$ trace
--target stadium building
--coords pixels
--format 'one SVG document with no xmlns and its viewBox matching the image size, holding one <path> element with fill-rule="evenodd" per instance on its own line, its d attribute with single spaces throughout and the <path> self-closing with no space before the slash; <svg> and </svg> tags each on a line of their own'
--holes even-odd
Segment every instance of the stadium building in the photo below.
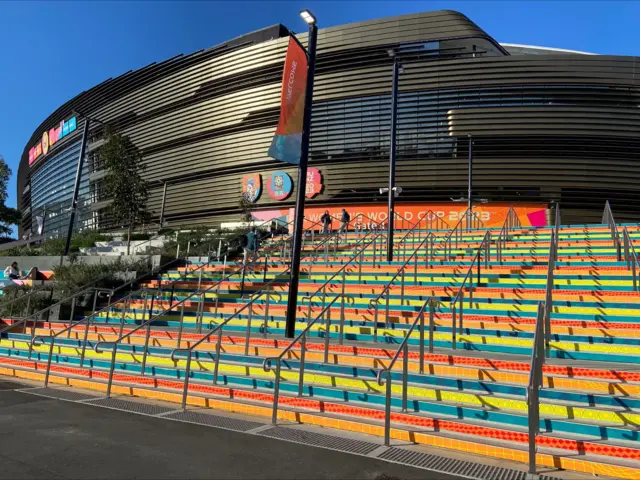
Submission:
<svg viewBox="0 0 640 480">
<path fill-rule="evenodd" d="M 387 185 L 393 60 L 388 51 L 409 44 L 423 51 L 419 60 L 406 64 L 399 78 L 397 184 L 403 189 L 397 206 L 424 210 L 465 204 L 470 135 L 473 141 L 474 167 L 474 194 L 480 209 L 510 205 L 527 206 L 531 212 L 548 211 L 557 201 L 562 205 L 563 223 L 599 220 L 605 200 L 611 200 L 619 220 L 639 219 L 640 187 L 640 63 L 637 57 L 598 55 L 559 49 L 500 43 L 462 14 L 452 11 L 436 11 L 320 29 L 311 136 L 308 205 L 318 210 L 346 205 L 353 210 L 386 210 L 386 197 L 378 191 Z M 278 121 L 282 72 L 290 30 L 279 24 L 189 55 L 182 55 L 109 79 L 65 103 L 40 124 L 26 144 L 18 172 L 19 207 L 23 214 L 21 231 L 35 231 L 42 217 L 47 236 L 66 232 L 84 121 L 77 111 L 114 126 L 141 148 L 147 168 L 145 174 L 152 187 L 148 207 L 156 223 L 160 218 L 165 192 L 164 219 L 173 228 L 238 221 L 243 191 L 254 198 L 257 218 L 288 214 L 295 201 L 296 170 L 266 155 Z M 110 228 L 109 202 L 101 185 L 104 172 L 97 152 L 103 140 L 103 125 L 92 122 L 82 177 L 77 228 Z M 306 45 L 307 33 L 297 36 Z"/>
</svg>

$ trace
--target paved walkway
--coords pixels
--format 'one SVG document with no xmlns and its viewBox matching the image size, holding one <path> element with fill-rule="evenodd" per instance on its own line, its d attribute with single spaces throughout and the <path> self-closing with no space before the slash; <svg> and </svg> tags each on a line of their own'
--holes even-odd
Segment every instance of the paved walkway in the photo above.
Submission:
<svg viewBox="0 0 640 480">
<path fill-rule="evenodd" d="M 11 384 L 3 382 L 0 394 L 0 479 L 57 478 L 138 478 L 161 479 L 182 478 L 267 479 L 423 479 L 455 479 L 459 478 L 359 456 L 277 440 L 196 425 L 171 421 L 26 394 L 10 390 Z"/>
</svg>

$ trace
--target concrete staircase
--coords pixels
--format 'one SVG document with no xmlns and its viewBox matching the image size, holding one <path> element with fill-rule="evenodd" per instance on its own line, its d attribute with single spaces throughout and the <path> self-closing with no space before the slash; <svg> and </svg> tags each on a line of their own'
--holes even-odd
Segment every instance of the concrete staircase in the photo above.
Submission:
<svg viewBox="0 0 640 480">
<path fill-rule="evenodd" d="M 40 323 L 33 329 L 9 331 L 0 342 L 0 373 L 43 381 L 49 367 L 49 383 L 106 391 L 113 395 L 133 395 L 256 415 L 381 436 L 385 434 L 386 385 L 378 381 L 408 333 L 405 377 L 402 351 L 391 369 L 389 436 L 393 439 L 527 463 L 529 443 L 527 389 L 539 302 L 545 301 L 552 228 L 512 228 L 498 261 L 495 242 L 501 232 L 494 230 L 491 257 L 482 260 L 480 282 L 465 283 L 464 322 L 451 306 L 487 233 L 483 228 L 462 232 L 450 252 L 443 246 L 449 230 L 396 232 L 396 262 L 384 262 L 384 234 L 349 234 L 327 241 L 321 236 L 306 239 L 299 296 L 296 333 L 309 332 L 294 345 L 284 335 L 288 279 L 286 248 L 265 246 L 265 252 L 251 269 L 244 270 L 236 263 L 203 262 L 194 258 L 186 270 L 169 271 L 124 302 L 116 301 L 86 322 L 78 315 L 75 327 L 65 323 Z M 640 327 L 640 294 L 634 290 L 631 270 L 618 256 L 607 225 L 561 226 L 553 282 L 549 355 L 542 372 L 537 465 L 624 478 L 640 478 Z M 432 343 L 425 332 L 423 364 L 421 360 L 421 336 L 413 321 L 431 296 L 434 300 Z M 640 225 L 626 225 L 632 241 L 640 242 Z M 274 357 L 282 357 L 278 374 Z M 468 287 L 473 286 L 473 299 L 469 302 Z M 404 280 L 397 274 L 404 264 Z M 45 336 L 32 344 L 33 335 Z M 402 402 L 406 380 L 406 407 Z M 115 351 L 109 342 L 119 341 Z"/>
</svg>

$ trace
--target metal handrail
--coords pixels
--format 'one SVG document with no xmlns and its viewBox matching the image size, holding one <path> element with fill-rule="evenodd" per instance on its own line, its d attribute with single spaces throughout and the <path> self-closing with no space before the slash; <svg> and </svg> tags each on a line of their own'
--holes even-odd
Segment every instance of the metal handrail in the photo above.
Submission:
<svg viewBox="0 0 640 480">
<path fill-rule="evenodd" d="M 198 331 L 202 330 L 202 320 L 204 308 L 204 298 L 206 293 L 218 287 L 218 294 L 215 299 L 219 297 L 219 285 L 232 276 L 245 270 L 244 264 L 243 266 L 221 279 L 215 284 L 203 290 L 199 289 L 175 304 L 170 304 L 170 307 L 153 316 L 125 334 L 122 333 L 124 325 L 124 314 L 122 320 L 119 338 L 115 340 L 99 342 L 94 346 L 94 351 L 100 353 L 100 346 L 107 344 L 112 345 L 112 356 L 107 391 L 107 398 L 109 398 L 112 384 L 115 367 L 115 358 L 117 350 L 117 345 L 137 331 L 147 326 L 141 371 L 143 375 L 147 357 L 151 323 L 161 316 L 171 311 L 178 306 L 183 306 L 186 301 L 198 296 L 200 297 L 198 305 L 197 317 Z M 264 294 L 265 290 L 262 290 L 258 293 L 256 293 L 250 302 L 235 313 L 233 317 L 248 306 L 253 304 L 255 300 Z M 181 328 L 179 336 L 182 330 L 184 311 L 183 307 L 181 308 Z M 247 351 L 248 349 L 248 341 L 250 333 L 250 329 L 248 327 L 247 338 Z M 279 277 L 276 277 L 269 282 L 269 284 L 273 283 Z M 51 349 L 52 351 L 54 341 L 51 341 Z M 218 303 L 216 300 L 216 313 L 217 313 Z M 286 271 L 278 274 L 280 276 L 286 273 Z M 268 316 L 268 308 L 264 314 Z"/>
<path fill-rule="evenodd" d="M 337 275 L 345 270 L 358 256 L 361 258 L 360 269 L 360 275 L 359 279 L 361 279 L 362 258 L 365 251 L 382 233 L 377 233 L 370 242 L 366 244 L 363 248 L 354 253 L 343 265 L 340 269 L 333 274 L 330 278 L 326 280 L 324 284 L 319 287 L 313 294 L 303 297 L 303 303 L 305 299 L 310 300 L 321 292 Z M 356 248 L 364 243 L 370 234 L 369 232 L 364 236 L 354 245 Z"/>
<path fill-rule="evenodd" d="M 85 328 L 80 367 L 84 364 L 85 354 L 88 336 L 89 327 L 92 320 L 101 313 L 106 312 L 108 322 L 108 316 L 111 309 L 114 305 L 123 304 L 119 335 L 122 335 L 127 308 L 127 304 L 133 296 L 141 292 L 138 290 L 130 292 L 127 296 L 120 298 L 116 302 L 111 302 L 100 310 L 96 310 L 96 300 L 94 296 L 94 303 L 93 310 L 91 314 L 74 323 L 73 320 L 73 313 L 69 326 L 53 335 L 45 336 L 43 335 L 35 336 L 31 339 L 29 353 L 30 359 L 34 346 L 42 345 L 44 339 L 51 339 L 49 356 L 47 368 L 47 372 L 45 376 L 45 387 L 47 386 L 50 369 L 53 347 L 55 343 L 55 339 L 63 333 L 69 332 L 76 327 L 84 323 Z M 219 285 L 234 275 L 243 271 L 245 267 L 244 265 L 226 276 L 226 268 L 223 274 L 223 278 L 206 291 L 218 286 L 218 294 L 216 298 L 216 307 L 215 311 L 217 314 L 218 308 Z M 173 287 L 184 278 L 186 278 L 187 272 L 184 275 L 172 281 L 172 291 L 169 304 L 171 310 L 173 303 Z M 112 299 L 116 291 L 123 288 L 128 284 L 126 284 L 112 291 L 108 298 Z M 145 305 L 143 308 L 143 315 L 146 315 L 147 310 L 146 306 L 147 302 L 147 297 L 145 297 Z M 136 283 L 147 274 L 133 280 L 129 284 Z M 200 289 L 202 276 L 202 269 L 199 280 L 197 293 Z M 197 268 L 201 269 L 210 264 L 211 260 Z M 142 289 L 147 296 L 149 291 L 154 289 Z M 182 309 L 181 316 L 181 326 L 184 313 Z M 74 311 L 75 305 L 75 300 L 72 306 L 72 312 Z M 149 310 L 150 313 L 153 309 L 153 305 Z M 198 269 L 188 272 L 192 273 Z M 225 259 L 225 268 L 226 266 L 226 257 Z"/>
<path fill-rule="evenodd" d="M 402 250 L 402 258 L 406 260 L 408 237 L 412 236 L 411 244 L 415 246 L 416 238 L 416 232 L 420 232 L 420 228 L 422 219 L 419 218 L 417 222 L 413 226 L 400 240 L 394 243 L 394 250 L 396 247 L 398 251 L 398 255 L 400 255 L 401 244 L 403 245 Z M 447 226 L 449 225 L 442 220 L 436 215 L 436 218 Z M 425 213 L 431 213 L 434 215 L 436 214 L 430 210 Z M 418 233 L 418 241 L 421 237 L 419 233 Z"/>
<path fill-rule="evenodd" d="M 343 345 L 343 338 L 345 319 L 345 303 L 354 304 L 353 298 L 349 297 L 345 294 L 346 284 L 346 277 L 347 267 L 353 263 L 355 259 L 359 258 L 359 281 L 361 280 L 362 272 L 362 266 L 364 253 L 371 245 L 375 246 L 378 238 L 386 234 L 383 232 L 379 232 L 373 236 L 369 242 L 358 251 L 337 271 L 321 286 L 313 293 L 302 298 L 302 305 L 308 302 L 307 322 L 311 321 L 312 304 L 313 298 L 322 293 L 322 306 L 324 307 L 326 302 L 327 294 L 326 290 L 328 285 L 342 272 L 342 292 L 338 295 L 342 298 L 339 329 L 340 331 L 339 344 Z M 360 243 L 364 243 L 365 236 Z M 375 258 L 374 265 L 375 267 Z"/>
<path fill-rule="evenodd" d="M 64 333 L 70 331 L 76 327 L 84 323 L 85 327 L 84 339 L 81 356 L 81 367 L 84 362 L 89 327 L 91 319 L 95 319 L 96 316 L 106 311 L 108 313 L 112 306 L 121 303 L 123 299 L 118 299 L 118 301 L 109 304 L 98 311 L 94 310 L 90 315 L 83 318 L 74 323 L 72 321 L 69 326 L 53 335 L 46 336 L 42 335 L 34 336 L 30 343 L 30 356 L 34 346 L 44 345 L 43 340 L 50 339 L 50 347 L 44 386 L 47 387 L 51 364 L 53 348 L 55 344 L 55 339 Z M 199 291 L 197 291 L 176 304 L 170 303 L 170 308 L 157 315 L 162 315 L 176 306 L 183 305 L 185 301 L 189 299 Z M 126 312 L 126 302 L 121 318 L 119 340 L 123 339 L 122 334 L 124 327 L 124 323 Z M 222 283 L 229 278 L 234 275 L 241 272 L 242 268 L 239 268 L 220 280 L 218 283 Z M 140 292 L 136 291 L 130 293 L 125 300 Z M 136 331 L 147 323 L 145 322 L 135 329 Z M 146 300 L 143 310 L 146 315 Z M 181 319 L 185 312 L 182 311 Z M 153 317 L 146 322 L 151 322 Z M 209 288 L 215 288 L 216 284 Z"/>
<path fill-rule="evenodd" d="M 218 261 L 223 257 L 227 257 L 230 249 L 228 247 L 237 239 L 241 238 L 246 233 L 240 233 L 226 240 L 219 239 L 218 248 L 216 255 Z M 251 226 L 257 229 L 262 229 L 266 225 L 270 225 L 276 219 L 270 219 L 266 220 L 258 225 L 253 225 Z M 292 220 L 280 226 L 281 227 L 288 227 L 294 224 L 294 220 Z M 223 243 L 227 248 L 223 256 L 222 247 Z M 273 232 L 271 232 L 272 239 L 274 236 Z M 187 247 L 189 250 L 189 242 Z M 291 239 L 293 237 L 290 235 Z M 211 257 L 211 255 L 208 256 Z"/>
<path fill-rule="evenodd" d="M 547 279 L 545 295 L 544 322 L 544 339 L 546 356 L 550 357 L 551 327 L 551 323 L 550 318 L 553 307 L 554 272 L 557 259 L 557 238 L 554 230 L 551 235 L 549 250 L 549 256 L 547 274 Z"/>
<path fill-rule="evenodd" d="M 428 262 L 429 258 L 433 258 L 434 235 L 431 231 L 422 241 L 411 255 L 400 267 L 396 273 L 378 295 L 378 296 L 369 302 L 369 308 L 375 309 L 374 326 L 374 342 L 377 342 L 379 303 L 384 294 L 389 293 L 386 298 L 385 328 L 388 328 L 389 324 L 390 294 L 390 289 L 396 279 L 401 275 L 401 304 L 404 300 L 405 280 L 405 270 L 413 258 L 414 262 L 414 282 L 417 275 L 418 253 L 423 246 L 427 245 L 425 251 L 425 262 Z"/>
<path fill-rule="evenodd" d="M 305 356 L 306 338 L 307 334 L 313 325 L 321 318 L 325 324 L 324 364 L 328 362 L 328 357 L 330 337 L 331 319 L 331 307 L 341 297 L 339 295 L 326 305 L 313 321 L 308 322 L 305 328 L 282 351 L 277 357 L 268 357 L 263 360 L 263 370 L 267 372 L 271 371 L 274 360 L 276 364 L 273 399 L 272 424 L 277 424 L 277 413 L 280 384 L 280 374 L 283 358 L 293 347 L 296 343 L 301 342 L 300 367 L 298 386 L 298 395 L 302 396 L 304 385 L 304 368 Z"/>
<path fill-rule="evenodd" d="M 510 206 L 509 210 L 506 217 L 502 228 L 497 238 L 494 242 L 496 245 L 496 256 L 497 260 L 501 262 L 503 259 L 502 253 L 504 248 L 506 248 L 509 237 L 509 232 L 516 228 L 520 228 L 521 224 L 518 215 L 517 215 L 513 206 Z"/>
<path fill-rule="evenodd" d="M 452 348 L 456 350 L 456 303 L 459 303 L 459 332 L 462 333 L 463 328 L 464 310 L 463 306 L 464 302 L 464 289 L 465 285 L 469 280 L 468 292 L 469 290 L 469 307 L 472 307 L 473 293 L 473 266 L 477 265 L 477 284 L 481 283 L 481 263 L 480 259 L 484 249 L 485 268 L 488 268 L 488 263 L 491 258 L 491 231 L 487 230 L 474 258 L 472 261 L 456 295 L 450 303 L 452 314 Z"/>
<path fill-rule="evenodd" d="M 378 385 L 383 386 L 383 376 L 386 376 L 385 413 L 385 445 L 390 446 L 391 391 L 392 383 L 391 373 L 395 364 L 399 357 L 401 352 L 403 353 L 403 368 L 402 379 L 403 383 L 402 394 L 402 411 L 407 412 L 408 374 L 408 360 L 409 356 L 408 341 L 419 322 L 420 325 L 419 332 L 420 333 L 419 350 L 419 368 L 420 374 L 424 374 L 424 363 L 425 359 L 424 344 L 424 316 L 426 308 L 429 307 L 429 352 L 433 353 L 433 322 L 435 305 L 441 303 L 436 297 L 429 297 L 425 302 L 420 310 L 411 326 L 407 331 L 402 341 L 386 367 L 379 370 L 376 377 Z"/>
<path fill-rule="evenodd" d="M 602 223 L 608 225 L 610 229 L 610 232 L 612 237 L 613 245 L 617 252 L 617 260 L 621 262 L 621 243 L 619 235 L 617 229 L 617 225 L 615 221 L 614 216 L 609 202 L 607 199 L 605 206 L 602 219 Z"/>
<path fill-rule="evenodd" d="M 108 341 L 103 341 L 97 342 L 94 346 L 95 353 L 102 353 L 101 346 L 108 344 L 112 346 L 112 354 L 110 370 L 107 389 L 106 398 L 110 397 L 114 371 L 115 369 L 115 361 L 118 344 L 130 336 L 137 331 L 144 327 L 148 327 L 145 340 L 145 346 L 143 352 L 143 358 L 141 372 L 144 376 L 144 370 L 148 348 L 148 344 L 150 333 L 150 325 L 160 317 L 166 314 L 179 306 L 183 305 L 189 300 L 195 297 L 200 297 L 198 301 L 197 323 L 199 324 L 199 330 L 201 330 L 202 324 L 202 314 L 204 303 L 203 299 L 206 294 L 218 285 L 212 285 L 204 290 L 198 290 L 193 292 L 183 299 L 170 306 L 166 309 L 153 316 L 125 334 L 121 334 L 116 340 Z M 220 283 L 229 278 L 231 274 L 217 282 Z M 242 267 L 234 272 L 234 274 L 240 272 Z"/>
<path fill-rule="evenodd" d="M 315 250 L 314 253 L 313 260 L 309 264 L 306 270 L 307 275 L 311 276 L 314 264 L 318 257 L 319 246 L 325 246 L 325 263 L 329 262 L 328 261 L 329 241 L 335 239 L 334 250 L 334 257 L 337 252 L 337 248 L 340 232 L 335 230 L 331 235 L 321 242 Z M 356 243 L 352 246 L 355 248 L 359 245 L 373 232 L 378 231 L 377 229 L 373 229 L 366 232 L 364 236 L 360 237 Z M 376 255 L 376 244 L 374 244 L 374 250 L 373 261 L 375 267 Z M 382 224 L 380 223 L 374 223 L 374 225 L 379 226 Z M 380 248 L 382 252 L 382 244 Z"/>
<path fill-rule="evenodd" d="M 267 301 L 265 308 L 263 328 L 266 336 L 268 327 L 269 303 L 270 297 L 272 293 L 276 293 L 280 296 L 280 292 L 276 292 L 263 288 L 280 279 L 276 277 L 273 279 L 259 291 L 254 293 L 250 301 L 208 332 L 199 340 L 187 348 L 180 348 L 180 343 L 178 340 L 178 345 L 171 353 L 171 360 L 177 363 L 176 353 L 181 352 L 187 353 L 187 363 L 185 368 L 184 379 L 182 403 L 182 408 L 186 410 L 186 403 L 190 374 L 192 356 L 195 349 L 215 333 L 218 332 L 218 337 L 216 343 L 216 350 L 214 368 L 213 383 L 217 385 L 222 337 L 222 330 L 230 321 L 238 317 L 240 313 L 249 308 L 248 320 L 245 337 L 245 355 L 248 355 L 251 332 L 251 322 L 253 315 L 253 306 L 257 300 L 266 294 Z M 286 270 L 278 275 L 283 275 L 287 273 Z"/>
<path fill-rule="evenodd" d="M 423 216 L 418 218 L 418 222 L 421 223 L 423 220 L 425 223 L 425 230 L 432 230 L 434 229 L 433 225 L 436 225 L 435 229 L 440 230 L 444 229 L 449 230 L 450 226 L 448 222 L 447 222 L 431 210 L 428 210 Z"/>
<path fill-rule="evenodd" d="M 455 234 L 456 249 L 462 240 L 462 236 L 464 229 L 464 220 L 467 219 L 467 225 L 466 232 L 470 231 L 470 225 L 469 218 L 475 219 L 474 224 L 476 228 L 484 228 L 484 222 L 481 221 L 474 211 L 470 216 L 467 209 L 461 214 L 458 222 L 442 241 L 438 242 L 437 252 L 440 248 L 440 246 L 444 246 L 444 256 L 450 258 L 453 247 L 453 239 Z M 448 249 L 448 255 L 447 252 L 447 247 Z"/>
<path fill-rule="evenodd" d="M 36 294 L 46 291 L 50 292 L 52 297 L 55 287 L 55 283 L 44 285 L 44 279 L 41 285 L 34 289 L 33 285 L 29 292 L 19 296 L 17 294 L 22 285 L 15 285 L 15 293 L 14 298 L 3 304 L 3 309 L 9 306 L 8 315 L 9 318 L 13 319 L 13 305 L 18 302 L 27 299 L 26 311 L 29 316 L 31 297 Z M 14 286 L 8 285 L 3 288 L 3 294 L 9 296 L 8 291 L 9 293 Z M 81 287 L 86 289 L 86 286 Z"/>
<path fill-rule="evenodd" d="M 640 261 L 635 249 L 633 242 L 628 231 L 626 225 L 623 229 L 624 248 L 625 260 L 628 269 L 632 269 L 633 285 L 633 290 L 638 292 L 638 281 L 637 277 L 640 270 Z"/>
<path fill-rule="evenodd" d="M 540 415 L 539 401 L 540 391 L 543 386 L 543 368 L 545 360 L 543 337 L 543 318 L 546 307 L 541 301 L 538 307 L 531 359 L 529 379 L 526 391 L 527 408 L 528 412 L 529 469 L 529 473 L 535 475 L 536 473 L 536 437 L 539 433 Z"/>
</svg>

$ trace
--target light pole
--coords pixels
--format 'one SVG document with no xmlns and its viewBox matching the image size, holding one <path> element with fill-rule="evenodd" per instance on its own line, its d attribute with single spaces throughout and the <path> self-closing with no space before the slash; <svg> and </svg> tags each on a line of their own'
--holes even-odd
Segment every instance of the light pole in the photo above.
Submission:
<svg viewBox="0 0 640 480">
<path fill-rule="evenodd" d="M 400 65 L 395 51 L 391 49 L 387 52 L 393 57 L 392 95 L 391 114 L 390 148 L 389 165 L 388 202 L 388 214 L 387 261 L 391 262 L 393 258 L 394 222 L 395 193 L 394 189 L 395 185 L 396 149 L 397 113 L 398 77 Z"/>
<path fill-rule="evenodd" d="M 293 338 L 295 333 L 300 262 L 306 185 L 312 106 L 316 54 L 317 32 L 316 18 L 310 11 L 304 10 L 299 13 L 303 19 L 309 26 L 308 46 L 307 50 L 308 62 L 307 81 L 305 91 L 305 97 L 300 159 L 298 173 L 293 242 L 291 269 L 286 315 L 285 334 L 286 338 Z"/>
<path fill-rule="evenodd" d="M 75 114 L 84 118 L 85 120 L 81 143 L 80 153 L 77 164 L 77 168 L 71 205 L 67 236 L 63 253 L 63 257 L 67 255 L 69 251 L 73 230 L 77 207 L 78 197 L 82 174 L 88 134 L 91 121 L 102 124 L 103 122 L 89 117 L 75 110 Z"/>
</svg>

